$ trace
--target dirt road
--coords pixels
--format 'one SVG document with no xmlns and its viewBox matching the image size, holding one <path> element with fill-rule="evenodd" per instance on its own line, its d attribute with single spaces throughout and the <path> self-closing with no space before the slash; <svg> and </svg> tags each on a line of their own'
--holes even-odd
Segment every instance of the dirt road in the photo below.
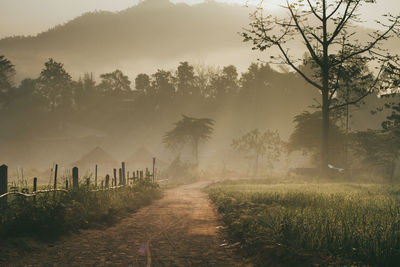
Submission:
<svg viewBox="0 0 400 267">
<path fill-rule="evenodd" d="M 201 191 L 207 184 L 203 182 L 167 190 L 163 199 L 157 201 L 126 218 L 119 223 L 103 230 L 85 230 L 77 234 L 65 236 L 50 246 L 33 252 L 10 264 L 10 266 L 242 266 L 239 258 L 228 249 L 219 246 L 224 242 L 219 233 L 217 216 L 208 200 L 207 195 Z"/>
</svg>

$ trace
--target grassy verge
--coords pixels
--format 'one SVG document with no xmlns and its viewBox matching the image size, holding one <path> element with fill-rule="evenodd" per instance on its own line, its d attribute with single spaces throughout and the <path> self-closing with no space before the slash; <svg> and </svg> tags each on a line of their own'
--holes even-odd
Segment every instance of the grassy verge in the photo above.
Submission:
<svg viewBox="0 0 400 267">
<path fill-rule="evenodd" d="M 61 192 L 41 194 L 37 196 L 28 198 L 17 196 L 9 196 L 7 202 L 7 207 L 4 212 L 0 213 L 0 238 L 11 237 L 30 236 L 47 239 L 48 238 L 53 238 L 65 233 L 92 226 L 97 226 L 110 225 L 128 213 L 133 212 L 141 207 L 149 204 L 155 199 L 160 198 L 162 194 L 159 186 L 148 181 L 136 182 L 132 187 L 126 187 L 114 190 L 92 192 L 93 188 L 82 186 L 77 190 L 66 193 Z"/>
<path fill-rule="evenodd" d="M 225 182 L 213 185 L 208 188 L 209 196 L 223 216 L 223 220 L 231 243 L 240 243 L 241 251 L 248 256 L 253 258 L 258 265 L 264 265 L 268 260 L 273 261 L 275 256 L 277 262 L 299 263 L 295 266 L 305 265 L 321 264 L 365 264 L 377 266 L 397 266 L 400 261 L 400 186 L 369 184 L 362 185 L 354 184 L 273 184 L 268 181 L 245 181 Z"/>
</svg>

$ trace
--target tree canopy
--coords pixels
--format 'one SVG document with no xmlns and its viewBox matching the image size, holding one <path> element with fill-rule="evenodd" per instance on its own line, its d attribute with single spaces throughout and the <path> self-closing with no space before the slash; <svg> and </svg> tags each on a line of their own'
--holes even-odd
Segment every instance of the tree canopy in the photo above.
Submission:
<svg viewBox="0 0 400 267">
<path fill-rule="evenodd" d="M 258 173 L 260 157 L 265 157 L 264 159 L 270 169 L 273 167 L 272 163 L 280 158 L 281 154 L 285 151 L 285 146 L 279 135 L 277 131 L 266 130 L 265 132 L 261 132 L 257 129 L 253 130 L 248 132 L 242 136 L 238 138 L 232 140 L 231 147 L 239 152 L 246 154 L 246 156 L 254 161 L 254 176 Z"/>
<path fill-rule="evenodd" d="M 198 150 L 199 142 L 208 140 L 210 138 L 213 131 L 214 120 L 206 118 L 195 118 L 182 115 L 183 118 L 174 124 L 174 128 L 166 133 L 163 138 L 163 142 L 168 149 L 181 151 L 184 145 L 189 143 L 192 147 L 192 151 L 195 158 L 196 163 L 198 163 Z"/>
</svg>

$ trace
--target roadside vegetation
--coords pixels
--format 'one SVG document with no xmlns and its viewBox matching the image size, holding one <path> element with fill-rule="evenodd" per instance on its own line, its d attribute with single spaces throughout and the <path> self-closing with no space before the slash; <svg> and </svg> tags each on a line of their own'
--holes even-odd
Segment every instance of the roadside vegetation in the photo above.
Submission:
<svg viewBox="0 0 400 267">
<path fill-rule="evenodd" d="M 142 207 L 150 204 L 153 200 L 161 198 L 162 193 L 158 185 L 153 183 L 149 180 L 136 181 L 133 185 L 116 189 L 102 190 L 95 190 L 91 186 L 89 187 L 83 185 L 77 189 L 67 192 L 54 192 L 39 194 L 34 197 L 25 197 L 13 195 L 7 197 L 7 207 L 0 214 L 0 235 L 2 238 L 11 237 L 30 236 L 42 239 L 53 238 L 63 234 L 85 228 L 106 226 L 114 223 L 127 214 L 135 211 Z"/>
<path fill-rule="evenodd" d="M 236 244 L 245 255 L 251 258 L 259 265 L 274 261 L 274 257 L 279 257 L 278 265 L 297 261 L 297 266 L 308 266 L 316 263 L 350 265 L 385 266 L 397 266 L 400 261 L 400 185 L 357 184 L 349 183 L 325 183 L 321 184 L 307 183 L 288 184 L 266 180 L 244 180 L 242 181 L 227 181 L 211 185 L 208 189 L 209 196 L 221 213 L 230 244 Z M 303 265 L 299 262 L 305 254 Z"/>
</svg>

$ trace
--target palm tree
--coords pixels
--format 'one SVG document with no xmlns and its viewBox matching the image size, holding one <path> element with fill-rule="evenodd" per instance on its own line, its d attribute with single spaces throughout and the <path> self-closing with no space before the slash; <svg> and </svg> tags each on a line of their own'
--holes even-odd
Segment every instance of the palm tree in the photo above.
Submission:
<svg viewBox="0 0 400 267">
<path fill-rule="evenodd" d="M 201 119 L 189 117 L 182 114 L 183 118 L 174 124 L 176 126 L 171 130 L 166 133 L 163 138 L 163 142 L 167 148 L 176 151 L 181 151 L 186 144 L 190 144 L 192 147 L 193 156 L 194 156 L 196 164 L 198 165 L 198 147 L 200 142 L 208 140 L 210 138 L 213 131 L 214 120 L 206 118 L 201 118 Z"/>
</svg>

